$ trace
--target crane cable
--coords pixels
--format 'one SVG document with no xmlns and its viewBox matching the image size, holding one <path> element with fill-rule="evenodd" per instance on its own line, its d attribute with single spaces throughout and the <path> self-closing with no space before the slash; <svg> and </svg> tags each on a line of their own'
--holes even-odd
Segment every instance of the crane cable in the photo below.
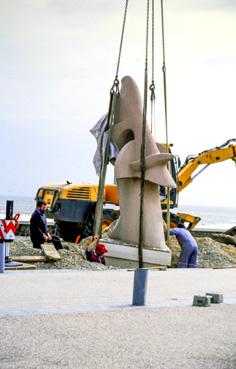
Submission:
<svg viewBox="0 0 236 369">
<path fill-rule="evenodd" d="M 150 92 L 151 108 L 151 132 L 154 136 L 155 139 L 155 136 L 155 91 L 155 79 L 154 81 L 155 75 L 154 67 L 155 65 L 155 55 L 154 51 L 155 43 L 155 25 L 154 21 L 155 21 L 154 1 L 155 0 L 152 0 L 151 7 L 152 28 L 151 36 L 152 38 L 152 80 L 149 88 Z"/>
<path fill-rule="evenodd" d="M 94 225 L 93 234 L 100 237 L 101 235 L 101 229 L 103 210 L 104 192 L 105 182 L 106 178 L 107 166 L 109 162 L 110 146 L 112 127 L 114 123 L 114 115 L 116 103 L 119 96 L 119 76 L 118 78 L 121 57 L 124 35 L 126 23 L 128 4 L 129 0 L 125 0 L 125 6 L 122 26 L 120 43 L 117 63 L 116 67 L 115 78 L 112 86 L 110 90 L 110 97 L 108 113 L 107 120 L 107 125 L 106 129 L 108 133 L 107 138 L 106 147 L 105 145 L 104 155 L 101 151 L 101 166 L 99 178 L 98 193 L 96 205 L 95 216 L 95 220 Z"/>
<path fill-rule="evenodd" d="M 117 79 L 119 82 L 118 74 L 119 76 L 119 71 L 121 56 L 123 44 L 124 34 L 126 24 L 127 12 L 128 8 L 128 4 L 129 0 L 126 0 L 125 2 L 125 6 L 123 19 L 121 35 L 119 50 L 117 62 L 115 78 L 115 82 Z"/>
<path fill-rule="evenodd" d="M 141 170 L 140 193 L 140 206 L 139 229 L 139 245 L 138 254 L 139 264 L 139 268 L 143 268 L 143 257 L 144 235 L 144 203 L 145 181 L 145 172 L 146 168 L 145 161 L 146 136 L 146 128 L 147 106 L 148 84 L 148 47 L 149 25 L 149 0 L 147 0 L 146 23 L 146 33 L 145 56 L 144 79 L 144 89 L 143 106 L 142 129 L 142 140 L 140 154 Z"/>
<path fill-rule="evenodd" d="M 164 15 L 163 0 L 161 0 L 161 19 L 162 39 L 162 49 L 163 63 L 162 67 L 163 77 L 163 84 L 164 102 L 164 106 L 165 124 L 165 128 L 166 152 L 170 151 L 169 150 L 168 126 L 168 121 L 167 100 L 167 92 L 166 73 L 166 69 L 165 48 L 165 43 L 164 22 Z M 169 246 L 170 241 L 169 237 L 170 221 L 170 189 L 171 188 L 167 187 L 167 245 Z"/>
</svg>

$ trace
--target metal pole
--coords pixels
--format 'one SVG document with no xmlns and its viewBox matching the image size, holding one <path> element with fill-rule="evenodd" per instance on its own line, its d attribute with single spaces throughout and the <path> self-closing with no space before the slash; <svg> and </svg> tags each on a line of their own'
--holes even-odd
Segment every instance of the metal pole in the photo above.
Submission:
<svg viewBox="0 0 236 369">
<path fill-rule="evenodd" d="M 12 220 L 13 218 L 14 201 L 10 200 L 7 200 L 6 203 L 6 220 Z M 5 263 L 7 263 L 11 261 L 10 256 L 10 251 L 9 242 L 5 242 Z"/>
<path fill-rule="evenodd" d="M 13 218 L 13 212 L 14 202 L 11 200 L 7 200 L 6 203 L 6 215 L 5 219 L 8 220 L 12 220 Z"/>
<path fill-rule="evenodd" d="M 135 270 L 134 277 L 133 296 L 133 305 L 140 306 L 141 306 L 145 305 L 146 301 L 147 290 L 148 276 L 148 270 L 146 269 L 139 269 L 139 268 Z"/>
<path fill-rule="evenodd" d="M 5 267 L 5 242 L 0 242 L 0 273 L 4 273 Z"/>
</svg>

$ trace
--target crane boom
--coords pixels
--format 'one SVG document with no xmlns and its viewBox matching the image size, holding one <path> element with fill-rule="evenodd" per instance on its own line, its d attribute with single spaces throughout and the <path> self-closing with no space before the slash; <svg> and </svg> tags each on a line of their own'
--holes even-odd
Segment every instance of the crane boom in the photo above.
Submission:
<svg viewBox="0 0 236 369">
<path fill-rule="evenodd" d="M 179 170 L 177 174 L 178 192 L 180 192 L 193 181 L 194 178 L 210 165 L 230 159 L 232 159 L 236 164 L 236 145 L 231 143 L 236 141 L 236 139 L 231 139 L 222 145 L 209 150 L 204 151 L 195 156 L 188 156 L 185 162 Z M 194 175 L 193 174 L 200 165 L 205 165 L 199 172 Z"/>
</svg>

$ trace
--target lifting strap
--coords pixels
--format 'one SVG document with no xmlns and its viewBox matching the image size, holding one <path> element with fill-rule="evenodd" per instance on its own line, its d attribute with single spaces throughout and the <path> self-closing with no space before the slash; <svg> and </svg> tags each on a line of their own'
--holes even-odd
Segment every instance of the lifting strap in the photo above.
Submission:
<svg viewBox="0 0 236 369">
<path fill-rule="evenodd" d="M 107 127 L 108 135 L 105 149 L 104 154 L 101 155 L 101 167 L 99 179 L 98 194 L 96 205 L 95 216 L 94 228 L 93 233 L 95 235 L 101 236 L 101 228 L 103 213 L 104 190 L 106 177 L 107 167 L 109 160 L 109 155 L 112 127 L 114 123 L 114 115 L 117 98 L 119 97 L 119 70 L 122 50 L 124 35 L 125 28 L 127 15 L 128 3 L 129 0 L 125 0 L 125 5 L 120 42 L 118 57 L 114 81 L 112 87 L 110 91 L 110 98 L 108 114 L 107 123 Z"/>
<path fill-rule="evenodd" d="M 155 72 L 154 68 L 155 64 L 155 25 L 154 21 L 155 21 L 154 1 L 155 0 L 152 0 L 151 5 L 152 30 L 151 34 L 152 50 L 152 61 L 151 59 L 152 67 L 152 79 L 151 84 L 149 88 L 150 92 L 151 108 L 151 131 L 155 139 L 155 137 L 155 111 L 155 79 L 154 81 L 155 76 Z"/>
<path fill-rule="evenodd" d="M 128 6 L 128 1 L 130 0 L 126 0 L 125 2 L 125 6 L 123 19 L 121 35 L 119 51 L 118 55 L 116 71 L 115 79 L 119 80 L 118 79 L 119 71 L 121 56 L 123 44 L 124 34 L 126 22 Z"/>
<path fill-rule="evenodd" d="M 162 67 L 163 77 L 163 81 L 164 101 L 164 106 L 165 122 L 165 126 L 166 146 L 166 152 L 168 152 L 169 148 L 168 128 L 168 124 L 167 103 L 167 91 L 166 74 L 166 70 L 165 49 L 165 44 L 164 23 L 164 17 L 163 0 L 161 0 L 161 19 L 162 39 L 162 47 L 163 63 Z M 170 189 L 171 188 L 167 187 L 167 243 L 168 247 L 170 242 L 169 238 L 170 220 Z M 170 168 L 170 164 L 168 164 L 169 170 Z"/>
<path fill-rule="evenodd" d="M 109 162 L 109 156 L 111 136 L 111 130 L 113 123 L 114 114 L 116 101 L 118 97 L 117 90 L 113 88 L 118 86 L 116 85 L 110 90 L 110 99 L 108 115 L 107 121 L 108 133 L 107 141 L 104 153 L 102 156 L 101 167 L 99 178 L 98 193 L 96 205 L 95 216 L 94 231 L 94 235 L 101 236 L 101 228 L 103 213 L 103 209 L 104 191 L 106 175 L 107 170 L 107 166 Z"/>
<path fill-rule="evenodd" d="M 138 254 L 139 264 L 139 268 L 143 268 L 143 254 L 144 234 L 143 229 L 144 231 L 144 203 L 145 181 L 145 159 L 146 137 L 146 128 L 147 106 L 148 80 L 148 47 L 149 25 L 149 0 L 147 0 L 146 23 L 146 45 L 145 56 L 144 79 L 144 89 L 143 108 L 142 131 L 142 139 L 140 156 L 141 166 L 141 182 L 140 187 L 141 185 L 140 196 L 140 207 L 139 230 L 139 247 Z"/>
</svg>

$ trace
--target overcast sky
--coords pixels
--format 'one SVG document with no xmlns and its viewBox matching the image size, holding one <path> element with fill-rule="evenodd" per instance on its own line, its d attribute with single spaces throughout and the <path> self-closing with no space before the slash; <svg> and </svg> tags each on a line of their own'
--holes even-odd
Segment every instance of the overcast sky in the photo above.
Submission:
<svg viewBox="0 0 236 369">
<path fill-rule="evenodd" d="M 24 195 L 33 196 L 39 186 L 59 181 L 88 182 L 95 183 L 97 179 L 92 163 L 96 143 L 89 130 L 107 110 L 110 87 L 114 77 L 124 5 L 124 0 L 0 0 L 0 100 L 1 174 L 0 195 Z M 173 152 L 184 160 L 186 156 L 221 144 L 236 135 L 235 90 L 236 78 L 236 0 L 165 0 L 166 51 L 169 127 L 169 139 L 174 145 Z M 236 180 L 235 165 L 232 160 L 213 166 L 200 175 L 193 184 L 181 193 L 180 204 L 236 206 L 235 188 Z M 142 92 L 143 87 L 145 12 L 145 0 L 130 0 L 120 73 L 120 77 L 129 74 L 137 81 Z M 156 86 L 157 92 L 156 121 L 156 139 L 161 143 L 164 139 L 163 100 L 161 66 L 160 16 L 159 1 L 156 1 Z M 112 169 L 107 179 L 112 183 Z"/>
</svg>

